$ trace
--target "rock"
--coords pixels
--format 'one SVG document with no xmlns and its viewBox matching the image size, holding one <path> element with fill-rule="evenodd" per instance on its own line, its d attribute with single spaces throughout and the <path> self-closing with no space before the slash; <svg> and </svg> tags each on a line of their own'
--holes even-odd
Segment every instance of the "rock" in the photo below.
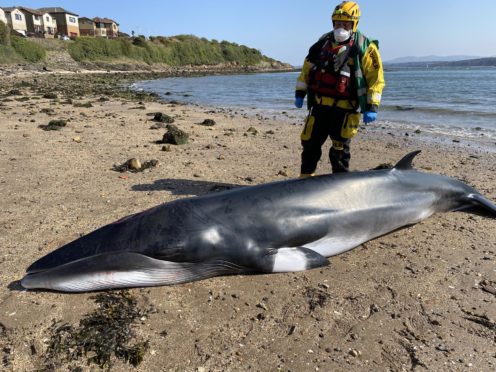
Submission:
<svg viewBox="0 0 496 372">
<path fill-rule="evenodd" d="M 258 133 L 258 130 L 256 128 L 252 127 L 248 128 L 246 132 L 248 133 L 252 133 L 254 135 Z"/>
<path fill-rule="evenodd" d="M 180 145 L 185 144 L 188 142 L 189 135 L 185 132 L 181 130 L 176 126 L 171 124 L 167 125 L 167 127 L 168 131 L 163 135 L 162 143 L 168 143 L 176 145 Z"/>
<path fill-rule="evenodd" d="M 87 102 L 83 103 L 73 103 L 74 107 L 83 108 L 89 108 L 93 107 L 92 103 L 90 102 Z"/>
<path fill-rule="evenodd" d="M 159 129 L 163 129 L 166 128 L 167 124 L 161 122 L 157 122 L 159 123 L 156 123 L 151 126 L 150 125 L 150 129 L 155 130 Z"/>
<path fill-rule="evenodd" d="M 43 96 L 43 98 L 50 99 L 57 99 L 58 97 L 56 93 L 51 93 L 51 92 L 49 93 L 45 93 Z"/>
<path fill-rule="evenodd" d="M 6 94 L 11 96 L 16 95 L 22 95 L 22 92 L 18 89 L 13 89 L 11 90 Z"/>
<path fill-rule="evenodd" d="M 125 172 L 129 171 L 134 173 L 139 172 L 141 172 L 149 168 L 151 168 L 155 167 L 159 164 L 158 160 L 154 159 L 147 161 L 146 160 L 143 164 L 136 158 L 132 158 L 127 160 L 127 161 L 120 165 L 114 165 L 113 168 L 114 171 L 123 172 Z"/>
<path fill-rule="evenodd" d="M 215 120 L 211 119 L 206 119 L 202 122 L 197 124 L 200 124 L 198 125 L 209 126 L 214 126 L 216 124 Z"/>
<path fill-rule="evenodd" d="M 167 123 L 172 123 L 174 122 L 174 118 L 166 114 L 160 112 L 156 112 L 158 113 L 155 113 L 153 120 L 158 122 Z"/>
<path fill-rule="evenodd" d="M 66 120 L 52 120 L 47 124 L 49 125 L 39 125 L 39 129 L 40 128 L 46 131 L 55 130 L 59 130 L 66 126 L 67 123 Z"/>
<path fill-rule="evenodd" d="M 129 170 L 133 171 L 137 171 L 141 170 L 141 162 L 138 160 L 140 159 L 132 158 L 127 161 L 127 162 Z"/>
</svg>

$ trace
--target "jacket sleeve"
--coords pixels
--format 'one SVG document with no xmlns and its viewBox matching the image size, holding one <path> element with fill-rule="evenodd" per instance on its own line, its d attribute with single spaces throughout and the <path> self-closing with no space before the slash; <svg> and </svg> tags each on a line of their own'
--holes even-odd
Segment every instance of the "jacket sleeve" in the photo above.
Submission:
<svg viewBox="0 0 496 372">
<path fill-rule="evenodd" d="M 367 48 L 360 62 L 367 86 L 367 98 L 368 110 L 376 112 L 381 102 L 383 87 L 384 89 L 385 84 L 383 67 L 381 59 L 377 46 L 372 41 Z"/>
<path fill-rule="evenodd" d="M 295 91 L 295 97 L 299 97 L 303 98 L 306 96 L 307 92 L 309 73 L 313 65 L 308 59 L 309 58 L 305 58 L 303 66 L 301 71 L 297 79 Z"/>
<path fill-rule="evenodd" d="M 301 72 L 297 79 L 296 87 L 295 92 L 295 97 L 299 97 L 304 98 L 308 92 L 309 76 L 311 70 L 316 60 L 325 41 L 329 34 L 325 34 L 314 44 L 310 48 L 308 54 L 305 59 Z"/>
</svg>

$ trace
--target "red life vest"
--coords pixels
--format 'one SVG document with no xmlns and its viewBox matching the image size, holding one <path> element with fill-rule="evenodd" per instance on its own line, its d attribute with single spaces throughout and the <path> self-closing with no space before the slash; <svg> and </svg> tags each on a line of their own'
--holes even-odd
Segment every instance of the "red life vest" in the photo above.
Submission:
<svg viewBox="0 0 496 372">
<path fill-rule="evenodd" d="M 352 86 L 351 71 L 348 62 L 353 45 L 353 37 L 348 44 L 333 47 L 332 39 L 328 38 L 325 42 L 321 49 L 319 57 L 316 61 L 313 61 L 314 65 L 309 72 L 309 87 L 312 92 L 318 95 L 336 98 L 347 99 L 354 98 L 356 93 Z"/>
</svg>

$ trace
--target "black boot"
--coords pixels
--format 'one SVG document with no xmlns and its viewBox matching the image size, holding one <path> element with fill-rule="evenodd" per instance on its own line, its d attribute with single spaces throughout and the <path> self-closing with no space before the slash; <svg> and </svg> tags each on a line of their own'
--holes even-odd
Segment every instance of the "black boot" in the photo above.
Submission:
<svg viewBox="0 0 496 372">
<path fill-rule="evenodd" d="M 349 168 L 350 154 L 349 149 L 344 148 L 339 150 L 332 147 L 329 152 L 329 157 L 331 164 L 333 173 L 345 172 L 349 172 Z"/>
</svg>

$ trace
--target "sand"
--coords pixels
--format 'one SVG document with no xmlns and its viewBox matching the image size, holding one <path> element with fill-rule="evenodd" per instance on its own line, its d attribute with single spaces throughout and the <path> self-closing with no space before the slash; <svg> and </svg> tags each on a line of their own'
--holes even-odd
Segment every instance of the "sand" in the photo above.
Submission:
<svg viewBox="0 0 496 372">
<path fill-rule="evenodd" d="M 58 370 L 100 370 L 96 364 L 88 362 L 94 352 L 64 360 L 64 352 L 49 350 L 58 326 L 65 324 L 78 328 L 80 321 L 99 308 L 93 293 L 73 294 L 23 290 L 19 283 L 28 264 L 79 236 L 122 217 L 174 199 L 205 194 L 222 188 L 257 184 L 299 176 L 301 125 L 224 109 L 155 101 L 131 95 L 114 94 L 118 80 L 96 74 L 41 74 L 27 73 L 1 77 L 0 126 L 0 369 L 9 371 Z M 141 362 L 135 367 L 112 355 L 110 370 L 163 371 L 269 371 L 410 370 L 491 371 L 496 368 L 496 219 L 460 212 L 433 215 L 425 221 L 374 240 L 330 260 L 330 267 L 298 273 L 219 277 L 183 285 L 131 289 L 123 293 L 134 299 L 140 316 L 132 323 L 129 343 L 147 342 Z M 352 143 L 352 170 L 366 170 L 383 163 L 394 163 L 411 150 L 423 150 L 414 162 L 416 168 L 461 179 L 496 201 L 496 147 L 444 137 L 435 138 L 424 133 L 393 133 L 378 122 L 362 130 Z M 154 112 L 170 114 L 179 128 L 191 134 L 189 144 L 179 146 L 158 144 L 166 129 L 150 129 Z M 121 173 L 111 169 L 131 158 L 159 161 L 157 166 L 138 173 Z M 60 131 L 45 131 L 38 127 L 56 119 L 69 120 Z M 330 166 L 324 156 L 317 172 L 328 173 Z M 58 99 L 41 98 L 46 91 L 57 92 Z M 212 128 L 197 124 L 212 118 L 216 123 Z M 89 101 L 92 107 L 76 107 Z M 84 92 L 74 88 L 84 84 Z"/>
</svg>

